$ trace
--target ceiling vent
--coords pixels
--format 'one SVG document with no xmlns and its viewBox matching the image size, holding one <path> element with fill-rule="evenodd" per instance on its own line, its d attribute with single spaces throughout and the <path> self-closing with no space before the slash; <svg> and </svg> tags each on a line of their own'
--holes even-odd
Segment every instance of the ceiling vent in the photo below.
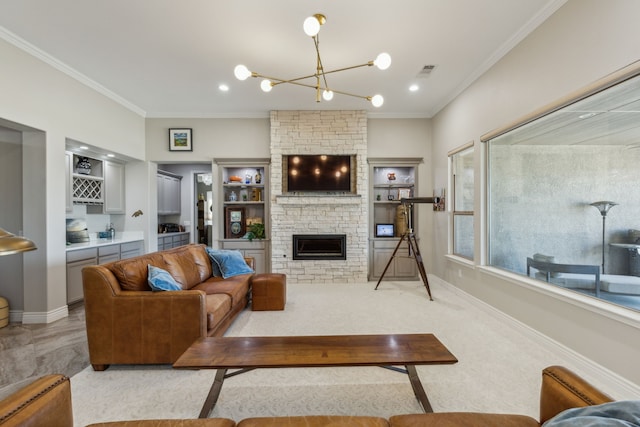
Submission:
<svg viewBox="0 0 640 427">
<path fill-rule="evenodd" d="M 417 77 L 428 77 L 431 73 L 436 67 L 435 65 L 424 65 L 417 75 Z"/>
</svg>

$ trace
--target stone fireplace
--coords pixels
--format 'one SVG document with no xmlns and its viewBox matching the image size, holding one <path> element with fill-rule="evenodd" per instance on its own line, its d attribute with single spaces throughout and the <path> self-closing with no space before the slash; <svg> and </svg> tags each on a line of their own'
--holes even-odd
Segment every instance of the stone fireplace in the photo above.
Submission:
<svg viewBox="0 0 640 427">
<path fill-rule="evenodd" d="M 271 111 L 271 178 L 270 183 L 271 207 L 272 271 L 286 274 L 292 283 L 354 283 L 367 281 L 368 240 L 367 223 L 368 176 L 367 169 L 367 120 L 365 111 Z M 356 181 L 355 192 L 350 194 L 283 193 L 283 156 L 298 154 L 330 154 L 355 156 L 354 176 Z M 345 259 L 294 259 L 293 235 L 345 235 Z"/>
</svg>

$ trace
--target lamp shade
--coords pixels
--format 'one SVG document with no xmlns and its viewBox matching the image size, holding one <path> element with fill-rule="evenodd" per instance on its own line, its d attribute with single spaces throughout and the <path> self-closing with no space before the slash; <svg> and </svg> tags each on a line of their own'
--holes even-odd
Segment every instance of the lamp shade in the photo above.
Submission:
<svg viewBox="0 0 640 427">
<path fill-rule="evenodd" d="M 592 203 L 589 205 L 593 206 L 599 210 L 602 216 L 606 216 L 608 212 L 612 207 L 617 205 L 617 203 L 610 201 L 599 201 Z"/>
<path fill-rule="evenodd" d="M 0 229 L 0 256 L 4 255 L 8 255 L 15 254 L 21 252 L 29 251 L 37 249 L 36 245 L 30 240 L 23 237 L 12 234 L 1 228 Z"/>
</svg>

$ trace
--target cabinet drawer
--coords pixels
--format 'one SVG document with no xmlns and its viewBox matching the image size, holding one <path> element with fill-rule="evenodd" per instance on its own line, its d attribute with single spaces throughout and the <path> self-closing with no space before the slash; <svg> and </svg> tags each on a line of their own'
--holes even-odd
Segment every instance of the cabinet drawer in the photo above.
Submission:
<svg viewBox="0 0 640 427">
<path fill-rule="evenodd" d="M 380 248 L 394 248 L 398 245 L 399 239 L 400 238 L 389 238 L 389 240 L 374 240 L 373 243 L 373 247 L 377 249 Z M 401 248 L 407 248 L 408 244 L 406 240 L 402 243 Z"/>
<path fill-rule="evenodd" d="M 104 264 L 112 262 L 117 261 L 120 259 L 120 254 L 119 252 L 113 254 L 101 256 L 98 259 L 98 264 Z"/>
<path fill-rule="evenodd" d="M 67 252 L 67 262 L 72 262 L 90 259 L 93 258 L 97 258 L 97 248 L 87 248 L 89 249 L 84 249 L 72 251 Z"/>
<path fill-rule="evenodd" d="M 135 241 L 137 242 L 122 243 L 121 246 L 121 251 L 122 253 L 132 251 L 138 250 L 139 252 L 142 248 L 142 242 L 140 241 Z"/>
<path fill-rule="evenodd" d="M 118 254 L 120 253 L 120 245 L 118 244 L 113 244 L 115 245 L 110 245 L 102 246 L 98 247 L 98 256 L 101 257 L 109 255 Z"/>
</svg>

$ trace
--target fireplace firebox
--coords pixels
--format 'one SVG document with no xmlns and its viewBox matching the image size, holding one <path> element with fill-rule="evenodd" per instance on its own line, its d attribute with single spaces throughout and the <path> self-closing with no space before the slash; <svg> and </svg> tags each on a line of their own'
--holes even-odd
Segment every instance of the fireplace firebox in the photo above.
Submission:
<svg viewBox="0 0 640 427">
<path fill-rule="evenodd" d="M 293 235 L 293 260 L 346 260 L 346 234 L 317 234 L 315 235 Z"/>
</svg>

